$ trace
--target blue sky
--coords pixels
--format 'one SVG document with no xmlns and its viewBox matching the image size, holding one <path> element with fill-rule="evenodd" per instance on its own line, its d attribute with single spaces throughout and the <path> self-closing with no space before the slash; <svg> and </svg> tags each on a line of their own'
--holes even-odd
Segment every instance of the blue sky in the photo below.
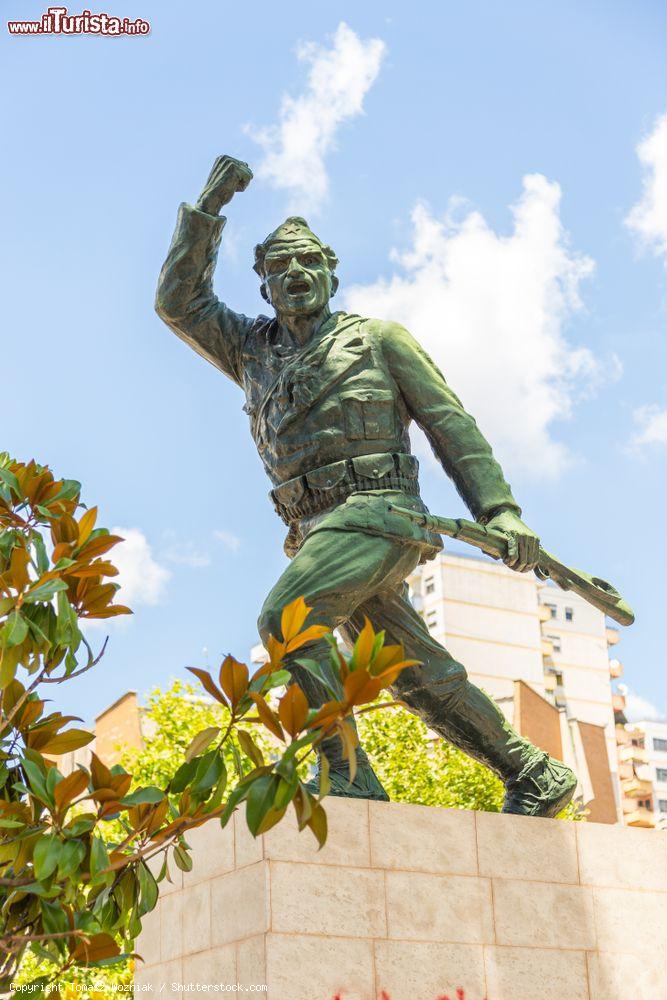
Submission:
<svg viewBox="0 0 667 1000">
<path fill-rule="evenodd" d="M 526 519 L 561 558 L 612 580 L 635 606 L 637 621 L 618 648 L 628 685 L 667 715 L 663 619 L 665 546 L 661 521 L 667 449 L 667 351 L 664 333 L 667 299 L 667 113 L 666 9 L 657 3 L 383 3 L 270 6 L 124 0 L 108 12 L 151 21 L 147 38 L 16 37 L 0 34 L 3 221 L 3 446 L 20 458 L 33 457 L 84 483 L 86 500 L 100 504 L 102 523 L 131 529 L 126 579 L 136 612 L 132 622 L 113 625 L 108 653 L 96 673 L 71 684 L 66 703 L 89 719 L 129 687 L 143 691 L 209 656 L 211 664 L 226 650 L 243 656 L 256 638 L 254 622 L 264 596 L 283 567 L 282 525 L 266 500 L 268 484 L 250 439 L 239 390 L 171 335 L 153 313 L 154 288 L 180 200 L 195 200 L 215 156 L 225 151 L 248 161 L 258 176 L 232 205 L 216 289 L 231 305 L 249 314 L 264 311 L 251 265 L 252 246 L 299 205 L 341 258 L 341 306 L 395 315 L 423 339 L 498 451 Z M 424 461 L 423 492 L 433 511 L 466 514 L 444 474 Z M 38 18 L 45 7 L 25 0 L 2 0 L 3 19 Z M 296 151 L 290 122 L 303 115 Z M 286 171 L 301 182 L 285 187 Z"/>
</svg>

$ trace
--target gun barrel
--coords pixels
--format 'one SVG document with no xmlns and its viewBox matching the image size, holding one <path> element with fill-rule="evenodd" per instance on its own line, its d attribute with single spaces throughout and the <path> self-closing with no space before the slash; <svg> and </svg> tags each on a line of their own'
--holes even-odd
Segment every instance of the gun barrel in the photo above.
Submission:
<svg viewBox="0 0 667 1000">
<path fill-rule="evenodd" d="M 563 590 L 571 590 L 620 624 L 626 626 L 631 625 L 635 619 L 632 609 L 617 590 L 606 581 L 566 566 L 541 547 L 536 572 L 540 579 L 549 578 Z M 404 516 L 430 531 L 468 542 L 495 559 L 503 559 L 507 552 L 507 539 L 499 533 L 488 531 L 483 525 L 462 519 L 444 518 L 390 504 L 391 510 Z"/>
</svg>

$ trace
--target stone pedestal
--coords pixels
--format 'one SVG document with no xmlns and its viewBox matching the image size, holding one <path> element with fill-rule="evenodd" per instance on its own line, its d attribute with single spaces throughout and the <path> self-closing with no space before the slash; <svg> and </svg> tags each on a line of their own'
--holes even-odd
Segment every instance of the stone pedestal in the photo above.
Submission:
<svg viewBox="0 0 667 1000">
<path fill-rule="evenodd" d="M 153 985 L 153 995 L 235 995 L 253 992 L 274 1000 L 455 1000 L 459 989 L 467 1000 L 612 1000 L 667 998 L 667 981 L 664 972 L 667 949 L 667 835 L 655 831 L 353 800 L 327 799 L 330 839 L 319 853 L 309 831 L 300 834 L 288 819 L 256 841 L 249 835 L 241 812 L 224 832 L 215 822 L 190 834 L 195 868 L 163 888 L 157 909 L 147 917 L 137 948 L 146 964 L 137 963 L 136 987 Z"/>
</svg>

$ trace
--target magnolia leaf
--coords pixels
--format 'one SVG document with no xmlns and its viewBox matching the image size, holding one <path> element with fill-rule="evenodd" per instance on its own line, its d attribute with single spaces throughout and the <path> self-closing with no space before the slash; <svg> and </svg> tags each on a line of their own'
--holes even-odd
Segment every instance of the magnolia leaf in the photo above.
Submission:
<svg viewBox="0 0 667 1000">
<path fill-rule="evenodd" d="M 223 690 L 229 699 L 233 710 L 237 705 L 248 689 L 249 677 L 248 667 L 231 656 L 227 655 L 220 668 L 219 682 Z"/>
<path fill-rule="evenodd" d="M 19 610 L 14 610 L 8 617 L 3 629 L 0 633 L 3 646 L 10 647 L 18 645 L 26 638 L 28 632 L 28 623 Z"/>
<path fill-rule="evenodd" d="M 329 626 L 319 625 L 312 625 L 292 638 L 287 644 L 286 649 L 287 652 L 292 652 L 306 644 L 320 639 L 330 631 Z"/>
<path fill-rule="evenodd" d="M 273 807 L 274 799 L 279 780 L 278 776 L 273 774 L 265 774 L 253 781 L 249 790 L 246 803 L 246 821 L 249 829 L 253 836 L 257 836 L 264 817 Z"/>
<path fill-rule="evenodd" d="M 155 786 L 148 786 L 137 789 L 120 800 L 121 806 L 131 807 L 148 804 L 155 804 L 160 802 L 165 798 L 165 793 L 160 789 Z"/>
<path fill-rule="evenodd" d="M 368 618 L 364 615 L 364 626 L 359 635 L 354 645 L 353 654 L 350 663 L 350 669 L 355 670 L 359 668 L 368 668 L 371 661 L 376 635 L 374 630 Z"/>
<path fill-rule="evenodd" d="M 97 507 L 91 507 L 81 518 L 78 525 L 78 547 L 82 546 L 86 543 L 90 536 L 94 527 L 98 512 Z"/>
<path fill-rule="evenodd" d="M 193 862 L 190 855 L 181 845 L 177 845 L 174 849 L 173 854 L 176 866 L 181 870 L 185 872 L 191 871 L 193 866 Z"/>
<path fill-rule="evenodd" d="M 72 961 L 78 965 L 94 965 L 103 960 L 120 956 L 120 948 L 112 936 L 106 933 L 93 934 L 87 941 L 81 939 L 70 954 Z"/>
<path fill-rule="evenodd" d="M 314 832 L 320 850 L 324 845 L 327 838 L 327 816 L 325 811 L 321 804 L 318 802 L 313 806 L 311 815 L 305 824 Z"/>
<path fill-rule="evenodd" d="M 250 696 L 255 704 L 260 719 L 266 728 L 281 741 L 285 742 L 285 735 L 282 729 L 279 718 L 276 714 L 268 705 L 262 696 L 255 693 L 251 692 Z"/>
<path fill-rule="evenodd" d="M 280 700 L 278 714 L 283 727 L 293 739 L 301 731 L 306 723 L 308 715 L 308 703 L 305 695 L 298 685 L 292 684 Z"/>
<path fill-rule="evenodd" d="M 286 606 L 283 610 L 281 616 L 281 630 L 283 642 L 287 643 L 299 633 L 311 609 L 305 604 L 305 599 L 301 596 Z"/>
<path fill-rule="evenodd" d="M 62 811 L 68 807 L 70 803 L 88 787 L 88 775 L 84 770 L 76 769 L 60 781 L 55 787 L 53 795 L 56 808 L 58 811 Z"/>
<path fill-rule="evenodd" d="M 237 735 L 239 743 L 244 752 L 257 767 L 264 767 L 264 759 L 263 755 L 248 732 L 244 730 L 238 730 Z"/>
<path fill-rule="evenodd" d="M 38 584 L 31 588 L 24 596 L 24 603 L 29 604 L 50 601 L 58 592 L 67 590 L 67 584 L 62 580 L 52 579 L 42 584 Z"/>
<path fill-rule="evenodd" d="M 56 755 L 61 755 L 78 749 L 90 743 L 95 737 L 89 732 L 77 729 L 72 729 L 55 736 L 39 749 L 45 754 Z"/>
<path fill-rule="evenodd" d="M 157 903 L 159 892 L 157 883 L 152 873 L 145 863 L 142 860 L 137 867 L 137 873 L 139 882 L 140 894 L 139 915 L 142 916 L 154 909 Z"/>
<path fill-rule="evenodd" d="M 208 672 L 196 667 L 187 667 L 186 669 L 197 677 L 208 694 L 221 704 L 228 707 L 228 703 L 223 693 L 218 688 Z"/>
<path fill-rule="evenodd" d="M 212 726 L 200 731 L 192 740 L 185 752 L 185 760 L 188 762 L 198 755 L 209 746 L 211 742 L 220 732 L 220 727 Z"/>
<path fill-rule="evenodd" d="M 53 835 L 39 837 L 35 845 L 33 852 L 33 866 L 35 877 L 38 881 L 42 881 L 49 877 L 55 870 L 58 865 L 63 844 L 60 839 Z"/>
<path fill-rule="evenodd" d="M 339 692 L 335 691 L 321 664 L 313 659 L 297 659 L 297 664 L 301 666 L 316 679 L 319 683 L 323 685 L 332 698 L 338 698 Z"/>
</svg>

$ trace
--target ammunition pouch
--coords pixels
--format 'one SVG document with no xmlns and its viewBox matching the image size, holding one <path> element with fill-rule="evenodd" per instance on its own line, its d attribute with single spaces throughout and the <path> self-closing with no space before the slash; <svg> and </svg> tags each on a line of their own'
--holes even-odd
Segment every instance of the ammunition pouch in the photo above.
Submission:
<svg viewBox="0 0 667 1000">
<path fill-rule="evenodd" d="M 328 510 L 343 502 L 351 494 L 360 491 L 389 490 L 399 490 L 415 496 L 419 496 L 418 475 L 419 462 L 413 455 L 401 453 L 381 453 L 345 459 L 311 471 L 287 481 L 271 490 L 270 497 L 278 514 L 288 526 L 299 520 Z"/>
</svg>

